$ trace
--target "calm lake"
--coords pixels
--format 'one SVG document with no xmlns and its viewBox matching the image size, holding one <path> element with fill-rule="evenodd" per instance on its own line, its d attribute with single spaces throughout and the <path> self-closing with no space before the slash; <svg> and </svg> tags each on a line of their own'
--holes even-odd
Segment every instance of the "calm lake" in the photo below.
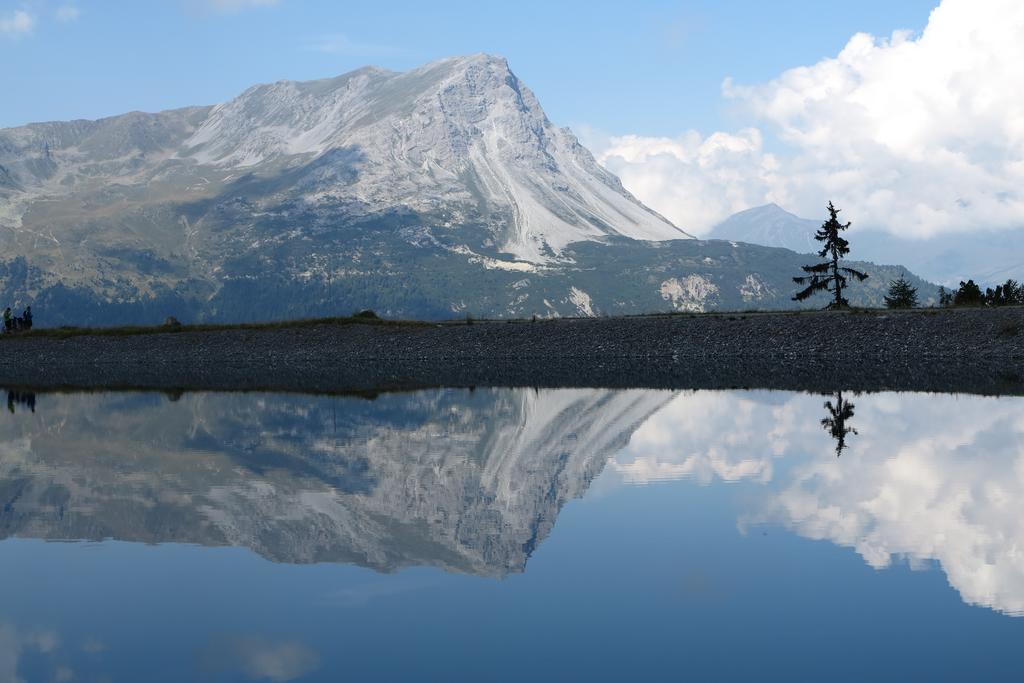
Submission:
<svg viewBox="0 0 1024 683">
<path fill-rule="evenodd" d="M 1024 596 L 1024 399 L 959 395 L 613 390 L 454 389 L 347 397 L 265 394 L 35 394 L 12 390 L 0 422 L 0 682 L 25 681 L 660 680 L 1019 680 Z"/>
</svg>

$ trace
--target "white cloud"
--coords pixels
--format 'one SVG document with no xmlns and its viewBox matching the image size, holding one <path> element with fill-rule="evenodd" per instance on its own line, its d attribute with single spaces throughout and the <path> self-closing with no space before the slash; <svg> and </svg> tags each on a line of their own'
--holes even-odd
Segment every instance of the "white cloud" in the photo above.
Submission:
<svg viewBox="0 0 1024 683">
<path fill-rule="evenodd" d="M 25 10 L 17 10 L 10 14 L 0 15 L 0 35 L 13 36 L 15 37 L 31 33 L 35 26 L 36 21 L 34 16 Z"/>
<path fill-rule="evenodd" d="M 633 158 L 613 153 L 616 148 L 648 149 L 666 141 L 630 136 L 612 139 L 600 159 L 622 175 L 626 187 L 685 228 L 699 231 L 737 208 L 774 201 L 798 213 L 818 217 L 822 203 L 832 198 L 863 226 L 888 228 L 906 235 L 928 236 L 936 233 L 1024 225 L 1024 65 L 1024 4 L 1016 0 L 943 0 L 918 38 L 899 31 L 886 40 L 857 33 L 836 57 L 787 71 L 768 83 L 750 86 L 725 81 L 722 95 L 737 102 L 770 134 L 775 135 L 786 150 L 774 157 L 763 152 L 755 129 L 734 135 L 718 133 L 703 139 L 688 132 L 662 153 Z M 701 152 L 706 146 L 721 150 L 707 159 Z"/>
<path fill-rule="evenodd" d="M 764 197 L 771 195 L 771 187 L 776 181 L 778 163 L 774 156 L 764 153 L 761 132 L 751 127 L 735 134 L 719 133 L 703 138 L 694 130 L 675 138 L 654 138 L 631 135 L 606 138 L 592 144 L 598 161 L 621 178 L 626 188 L 643 201 L 686 230 L 700 233 L 732 213 L 764 202 Z"/>
<path fill-rule="evenodd" d="M 80 17 L 81 13 L 80 9 L 73 5 L 63 5 L 58 7 L 55 13 L 57 20 L 64 23 L 70 23 L 75 21 Z"/>
<path fill-rule="evenodd" d="M 311 41 L 307 46 L 309 50 L 325 53 L 359 57 L 392 56 L 401 52 L 398 48 L 388 45 L 353 40 L 342 34 L 332 34 L 319 37 Z"/>
</svg>

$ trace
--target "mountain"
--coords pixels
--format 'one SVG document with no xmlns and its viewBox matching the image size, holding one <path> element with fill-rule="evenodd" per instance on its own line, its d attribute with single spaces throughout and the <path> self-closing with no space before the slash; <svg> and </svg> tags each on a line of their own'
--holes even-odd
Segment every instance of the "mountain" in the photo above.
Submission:
<svg viewBox="0 0 1024 683">
<path fill-rule="evenodd" d="M 530 555 L 550 532 L 564 503 L 583 495 L 610 457 L 626 446 L 634 430 L 673 397 L 672 392 L 584 390 L 439 390 L 382 395 L 374 399 L 232 394 L 142 395 L 42 395 L 36 399 L 34 415 L 20 408 L 0 425 L 4 456 L 0 462 L 0 537 L 169 543 L 245 547 L 272 561 L 289 563 L 346 562 L 388 572 L 409 565 L 433 565 L 449 570 L 496 577 L 523 571 Z"/>
<path fill-rule="evenodd" d="M 567 130 L 553 127 L 533 94 L 499 57 L 476 55 L 442 60 L 402 74 L 368 67 L 331 79 L 258 85 L 225 103 L 149 114 L 136 112 L 100 120 L 45 123 L 0 130 L 0 233 L 6 237 L 0 261 L 0 293 L 14 306 L 33 303 L 40 324 L 158 322 L 170 314 L 185 320 L 238 321 L 343 314 L 367 307 L 391 317 L 586 315 L 722 308 L 777 308 L 790 306 L 791 279 L 804 259 L 780 250 L 695 240 L 635 199 Z M 880 304 L 879 292 L 869 286 L 851 294 L 854 303 Z M 869 270 L 880 283 L 896 270 Z"/>
<path fill-rule="evenodd" d="M 764 206 L 748 209 L 735 214 L 713 227 L 707 236 L 708 239 L 717 239 L 732 240 L 766 246 L 786 248 L 799 253 L 814 253 L 820 249 L 819 243 L 813 237 L 821 222 L 800 218 L 784 210 L 776 204 L 772 203 Z"/>
<path fill-rule="evenodd" d="M 877 263 L 900 263 L 921 277 L 953 288 L 962 280 L 973 279 L 985 285 L 1002 284 L 1008 277 L 1024 281 L 1024 230 L 987 230 L 964 234 L 941 234 L 925 239 L 905 239 L 888 232 L 858 229 L 855 224 L 848 234 L 853 254 L 860 259 Z M 736 213 L 711 229 L 708 238 L 734 240 L 810 253 L 817 251 L 819 246 L 812 236 L 823 221 L 800 218 L 773 203 Z"/>
</svg>

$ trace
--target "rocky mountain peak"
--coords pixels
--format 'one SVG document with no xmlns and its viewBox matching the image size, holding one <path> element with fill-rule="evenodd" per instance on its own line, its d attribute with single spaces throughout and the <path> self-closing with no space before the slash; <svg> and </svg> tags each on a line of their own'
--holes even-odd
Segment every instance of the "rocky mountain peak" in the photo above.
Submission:
<svg viewBox="0 0 1024 683">
<path fill-rule="evenodd" d="M 316 177 L 300 186 L 311 201 L 352 200 L 383 210 L 401 206 L 424 214 L 436 213 L 440 202 L 446 205 L 442 213 L 484 222 L 497 249 L 527 261 L 545 262 L 571 242 L 621 236 L 643 239 L 677 239 L 689 236 L 630 196 L 613 175 L 602 169 L 569 131 L 553 127 L 532 91 L 517 78 L 504 58 L 480 54 L 439 60 L 404 73 L 366 68 L 332 79 L 302 83 L 285 81 L 251 88 L 237 98 L 214 108 L 205 122 L 184 142 L 182 155 L 198 163 L 228 169 L 255 169 L 268 164 L 296 166 L 331 153 L 345 169 L 325 173 L 321 164 Z"/>
<path fill-rule="evenodd" d="M 440 318 L 467 314 L 496 316 L 575 315 L 789 305 L 788 289 L 801 261 L 773 250 L 695 240 L 635 199 L 567 129 L 552 125 L 535 95 L 500 56 L 477 54 L 439 60 L 402 73 L 371 67 L 315 81 L 281 81 L 251 87 L 226 103 L 147 114 L 138 112 L 98 120 L 35 124 L 0 131 L 0 229 L 10 236 L 0 263 L 0 287 L 13 305 L 43 304 L 52 324 L 105 324 L 164 320 L 169 314 L 184 320 L 246 320 L 331 315 L 371 308 L 386 316 Z"/>
</svg>

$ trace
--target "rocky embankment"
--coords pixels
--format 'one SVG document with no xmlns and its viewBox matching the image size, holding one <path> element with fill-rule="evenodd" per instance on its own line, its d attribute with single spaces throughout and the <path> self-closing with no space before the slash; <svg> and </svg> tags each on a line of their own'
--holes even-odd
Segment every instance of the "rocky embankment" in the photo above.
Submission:
<svg viewBox="0 0 1024 683">
<path fill-rule="evenodd" d="M 374 321 L 210 330 L 157 331 L 141 334 L 35 334 L 0 338 L 0 386 L 43 388 L 118 388 L 364 392 L 432 386 L 568 386 L 698 388 L 771 388 L 814 391 L 867 390 L 964 391 L 978 393 L 1024 393 L 1024 308 L 992 309 L 684 315 L 600 319 L 384 324 Z"/>
</svg>

